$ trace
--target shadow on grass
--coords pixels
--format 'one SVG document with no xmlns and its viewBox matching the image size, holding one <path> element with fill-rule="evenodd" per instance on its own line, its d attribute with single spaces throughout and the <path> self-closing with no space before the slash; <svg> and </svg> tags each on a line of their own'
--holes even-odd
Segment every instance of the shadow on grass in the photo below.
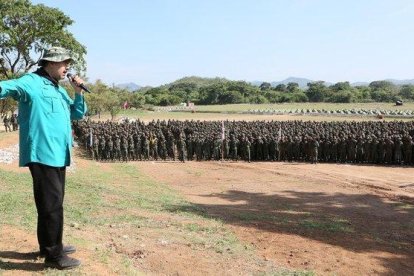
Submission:
<svg viewBox="0 0 414 276">
<path fill-rule="evenodd" d="M 353 195 L 337 193 L 333 194 L 286 191 L 281 194 L 272 195 L 261 193 L 254 193 L 234 190 L 230 190 L 226 192 L 204 196 L 214 199 L 226 200 L 230 204 L 195 204 L 171 207 L 169 211 L 193 213 L 205 217 L 219 219 L 225 223 L 270 232 L 297 235 L 340 247 L 353 252 L 364 253 L 386 252 L 399 256 L 394 258 L 379 258 L 387 270 L 385 274 L 410 275 L 414 270 L 414 205 L 405 202 L 392 202 L 375 195 L 363 194 Z"/>
</svg>

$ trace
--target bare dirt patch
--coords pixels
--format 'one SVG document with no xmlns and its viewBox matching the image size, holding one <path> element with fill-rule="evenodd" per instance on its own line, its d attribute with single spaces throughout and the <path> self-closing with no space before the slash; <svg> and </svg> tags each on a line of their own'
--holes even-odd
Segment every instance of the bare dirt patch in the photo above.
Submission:
<svg viewBox="0 0 414 276">
<path fill-rule="evenodd" d="M 269 163 L 214 162 L 159 163 L 141 162 L 135 164 L 138 168 L 159 181 L 167 183 L 185 195 L 188 200 L 206 211 L 208 215 L 221 219 L 233 229 L 238 237 L 245 242 L 254 246 L 263 258 L 289 268 L 312 270 L 321 275 L 369 275 L 373 274 L 386 275 L 408 275 L 414 271 L 414 204 L 413 178 L 414 168 L 339 165 L 333 164 Z"/>
</svg>

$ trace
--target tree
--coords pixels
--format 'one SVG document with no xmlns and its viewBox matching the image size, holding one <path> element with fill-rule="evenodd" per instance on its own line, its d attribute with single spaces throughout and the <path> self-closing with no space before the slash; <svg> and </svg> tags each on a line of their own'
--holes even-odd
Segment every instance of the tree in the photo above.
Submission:
<svg viewBox="0 0 414 276">
<path fill-rule="evenodd" d="M 137 108 L 141 108 L 145 103 L 145 98 L 143 94 L 138 92 L 134 92 L 136 93 L 132 93 L 130 100 L 130 103 L 131 107 Z"/>
<path fill-rule="evenodd" d="M 228 90 L 219 95 L 219 99 L 218 99 L 220 103 L 225 104 L 232 104 L 243 103 L 244 99 L 240 92 L 238 91 L 228 91 Z"/>
<path fill-rule="evenodd" d="M 0 101 L 0 118 L 2 118 L 10 112 L 14 112 L 17 108 L 17 102 L 13 99 L 9 97 L 8 98 L 2 99 Z M 5 76 L 1 76 L 1 73 L 0 76 L 0 80 L 2 80 L 6 77 Z"/>
<path fill-rule="evenodd" d="M 104 103 L 105 110 L 109 111 L 111 115 L 111 120 L 113 121 L 116 115 L 120 112 L 121 108 L 121 103 L 119 98 L 117 95 L 116 91 L 112 89 L 108 89 L 103 95 L 105 100 Z"/>
<path fill-rule="evenodd" d="M 325 98 L 325 97 L 328 93 L 327 88 L 324 83 L 324 81 L 318 81 L 316 82 L 308 83 L 307 85 L 308 87 L 308 91 L 307 89 L 306 94 L 310 102 L 323 102 Z"/>
<path fill-rule="evenodd" d="M 263 82 L 259 87 L 261 91 L 263 91 L 270 90 L 271 88 L 271 84 L 268 82 Z"/>
<path fill-rule="evenodd" d="M 287 88 L 285 84 L 279 84 L 273 89 L 276 91 L 282 92 L 286 92 L 287 90 Z"/>
<path fill-rule="evenodd" d="M 105 110 L 105 95 L 108 93 L 109 89 L 101 80 L 98 80 L 92 85 L 91 89 L 94 93 L 86 93 L 85 96 L 86 100 L 88 104 L 89 113 L 93 113 L 98 114 L 99 119 L 100 118 L 100 114 Z"/>
<path fill-rule="evenodd" d="M 359 102 L 364 101 L 362 102 L 367 102 L 372 100 L 371 97 L 371 89 L 367 86 L 359 86 L 355 87 L 356 91 L 355 90 L 356 100 Z"/>
<path fill-rule="evenodd" d="M 399 95 L 403 98 L 405 99 L 414 100 L 414 85 L 402 85 L 400 89 Z"/>
<path fill-rule="evenodd" d="M 85 67 L 84 55 L 86 54 L 86 48 L 77 41 L 66 28 L 74 23 L 70 18 L 61 11 L 55 8 L 51 8 L 41 4 L 34 5 L 28 0 L 1 0 L 0 5 L 0 73 L 7 78 L 11 78 L 14 74 L 26 72 L 30 71 L 37 63 L 43 54 L 44 50 L 52 46 L 60 46 L 70 50 L 75 61 L 74 67 L 81 73 L 84 71 Z"/>
<path fill-rule="evenodd" d="M 341 91 L 351 91 L 352 89 L 352 87 L 348 81 L 344 82 L 338 82 L 330 87 L 332 91 L 336 92 Z"/>
<path fill-rule="evenodd" d="M 251 96 L 251 95 L 255 95 L 259 93 L 260 92 L 260 88 L 244 81 L 227 81 L 225 86 L 226 90 L 231 91 L 238 91 L 244 97 L 242 98 L 247 98 Z"/>
<path fill-rule="evenodd" d="M 261 95 L 255 95 L 250 98 L 250 103 L 259 104 L 264 104 L 269 102 L 267 98 L 265 96 Z"/>
<path fill-rule="evenodd" d="M 308 97 L 307 96 L 303 91 L 298 91 L 300 92 L 296 92 L 289 95 L 291 99 L 291 102 L 306 102 L 308 101 Z"/>
<path fill-rule="evenodd" d="M 390 102 L 394 101 L 399 98 L 398 97 L 398 90 L 397 86 L 392 83 L 388 81 L 374 81 L 369 84 L 369 86 L 371 89 L 371 98 L 376 101 L 379 102 Z"/>
<path fill-rule="evenodd" d="M 224 92 L 223 91 L 227 90 L 224 84 L 225 83 L 213 83 L 213 84 L 203 87 L 200 88 L 200 98 L 199 100 L 201 104 L 220 104 L 219 99 L 220 95 Z"/>
<path fill-rule="evenodd" d="M 279 103 L 281 98 L 282 94 L 286 94 L 279 91 L 276 91 L 272 90 L 270 91 L 266 91 L 264 96 L 265 96 L 267 100 L 271 103 Z"/>
<path fill-rule="evenodd" d="M 337 92 L 330 97 L 330 102 L 341 103 L 350 103 L 355 101 L 354 96 L 350 91 L 344 90 L 345 91 L 341 91 Z"/>
<path fill-rule="evenodd" d="M 168 89 L 169 91 L 176 96 L 180 97 L 182 100 L 180 101 L 184 101 L 187 102 L 191 101 L 191 94 L 195 94 L 193 93 L 197 90 L 197 86 L 195 83 L 191 82 L 181 82 L 171 85 Z"/>
<path fill-rule="evenodd" d="M 395 95 L 392 94 L 388 91 L 384 89 L 377 89 L 371 91 L 371 97 L 374 101 L 379 102 L 391 102 L 396 100 L 397 99 Z"/>
<path fill-rule="evenodd" d="M 369 87 L 374 90 L 390 90 L 388 91 L 395 89 L 396 87 L 392 82 L 381 80 L 383 81 L 374 81 L 369 84 Z"/>
<path fill-rule="evenodd" d="M 289 93 L 291 93 L 300 92 L 299 85 L 298 83 L 294 82 L 290 82 L 287 84 L 287 88 L 286 88 Z"/>
</svg>

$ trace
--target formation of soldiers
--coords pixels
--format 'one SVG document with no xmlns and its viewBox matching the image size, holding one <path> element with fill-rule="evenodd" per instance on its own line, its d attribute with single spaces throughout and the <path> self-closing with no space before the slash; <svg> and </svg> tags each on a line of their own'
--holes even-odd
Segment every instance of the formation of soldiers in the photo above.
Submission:
<svg viewBox="0 0 414 276">
<path fill-rule="evenodd" d="M 178 121 L 174 120 L 162 121 L 153 121 L 147 124 L 139 120 L 132 122 L 127 120 L 121 123 L 83 121 L 75 123 L 74 128 L 76 136 L 93 159 L 101 161 L 158 160 L 194 160 L 198 161 L 211 160 L 279 161 L 358 163 L 404 165 L 410 165 L 414 164 L 413 149 L 414 122 L 404 122 L 400 121 L 388 122 L 381 121 L 359 122 L 268 121 Z"/>
<path fill-rule="evenodd" d="M 3 117 L 3 121 L 4 127 L 6 132 L 17 131 L 18 129 L 18 118 L 17 114 L 13 114 L 9 117 L 8 118 L 7 114 Z"/>
</svg>

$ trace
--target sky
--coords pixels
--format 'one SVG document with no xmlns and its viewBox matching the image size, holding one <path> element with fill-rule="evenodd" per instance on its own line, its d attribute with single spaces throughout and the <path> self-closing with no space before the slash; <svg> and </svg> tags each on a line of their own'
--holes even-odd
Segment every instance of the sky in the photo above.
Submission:
<svg viewBox="0 0 414 276">
<path fill-rule="evenodd" d="M 59 9 L 75 21 L 69 28 L 77 40 L 87 48 L 87 78 L 92 82 L 99 79 L 108 84 L 118 84 L 132 82 L 142 86 L 159 86 L 187 76 L 221 77 L 233 80 L 258 81 L 280 81 L 289 77 L 299 77 L 336 83 L 340 81 L 363 82 L 386 79 L 414 79 L 414 0 L 349 0 L 345 1 L 319 0 L 149 0 L 70 0 L 31 0 L 33 4 L 42 4 Z"/>
</svg>

